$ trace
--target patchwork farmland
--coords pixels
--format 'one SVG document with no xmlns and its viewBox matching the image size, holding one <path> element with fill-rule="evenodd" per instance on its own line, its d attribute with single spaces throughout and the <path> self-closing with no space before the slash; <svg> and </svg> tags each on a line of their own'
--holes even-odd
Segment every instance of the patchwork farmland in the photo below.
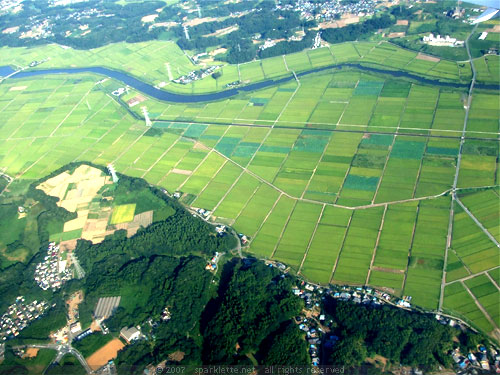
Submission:
<svg viewBox="0 0 500 375">
<path fill-rule="evenodd" d="M 499 184 L 498 164 L 499 92 L 479 90 L 473 96 L 463 148 L 460 141 L 465 117 L 465 90 L 350 70 L 323 71 L 260 90 L 241 93 L 231 99 L 195 104 L 164 103 L 148 97 L 144 101 L 154 126 L 145 127 L 140 106 L 129 108 L 125 102 L 139 93 L 131 90 L 119 101 L 108 93 L 121 85 L 113 80 L 97 84 L 101 77 L 89 74 L 44 77 L 44 82 L 31 78 L 5 80 L 0 86 L 0 168 L 15 179 L 7 189 L 23 191 L 28 183 L 72 161 L 85 161 L 104 166 L 111 162 L 120 173 L 142 178 L 171 192 L 182 192 L 181 201 L 190 206 L 213 211 L 213 219 L 230 225 L 250 238 L 249 252 L 263 258 L 283 262 L 293 271 L 317 283 L 346 283 L 356 285 L 370 285 L 401 296 L 412 296 L 412 303 L 430 310 L 440 310 L 458 315 L 476 327 L 498 338 L 499 326 L 498 304 L 500 260 L 498 256 Z M 282 75 L 282 70 L 304 70 L 346 61 L 363 61 L 426 75 L 467 82 L 471 69 L 447 62 L 416 59 L 416 54 L 384 43 L 349 43 L 288 56 L 223 68 L 222 79 L 253 82 Z M 117 202 L 110 224 L 130 221 L 138 210 L 127 202 Z M 462 158 L 458 175 L 457 196 L 464 208 L 451 198 L 459 153 Z M 200 92 L 220 89 L 222 82 L 214 80 L 210 86 L 188 88 Z M 454 210 L 450 234 L 450 207 Z"/>
</svg>

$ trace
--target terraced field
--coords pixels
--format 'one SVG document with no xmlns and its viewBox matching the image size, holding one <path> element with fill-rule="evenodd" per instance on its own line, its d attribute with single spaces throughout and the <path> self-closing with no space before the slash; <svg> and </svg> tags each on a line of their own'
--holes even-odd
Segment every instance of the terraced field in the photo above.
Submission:
<svg viewBox="0 0 500 375">
<path fill-rule="evenodd" d="M 432 86 L 355 71 L 325 71 L 265 89 L 241 94 L 229 100 L 196 104 L 163 103 L 149 98 L 131 109 L 108 94 L 120 84 L 111 80 L 97 85 L 101 77 L 91 75 L 49 76 L 39 79 L 8 79 L 0 84 L 0 168 L 15 179 L 7 188 L 22 190 L 27 183 L 71 161 L 87 161 L 102 165 L 112 162 L 120 173 L 140 177 L 171 192 L 181 191 L 184 204 L 213 211 L 213 219 L 229 224 L 252 240 L 248 252 L 286 263 L 292 270 L 318 283 L 344 283 L 375 286 L 399 295 L 412 295 L 412 302 L 430 310 L 441 308 L 461 316 L 494 336 L 499 327 L 498 304 L 499 277 L 498 246 L 472 218 L 472 214 L 498 242 L 498 119 L 500 114 L 498 92 L 478 91 L 473 97 L 458 178 L 458 197 L 469 212 L 455 203 L 451 237 L 449 233 L 451 197 L 465 114 L 463 91 L 440 86 Z M 468 79 L 461 66 L 416 59 L 416 54 L 386 44 L 358 43 L 341 45 L 238 66 L 224 66 L 222 79 L 253 81 L 280 76 L 283 69 L 298 71 L 345 61 L 363 61 L 450 79 Z M 128 111 L 142 116 L 143 104 L 154 121 L 151 129 Z M 139 94 L 130 90 L 123 102 Z"/>
</svg>

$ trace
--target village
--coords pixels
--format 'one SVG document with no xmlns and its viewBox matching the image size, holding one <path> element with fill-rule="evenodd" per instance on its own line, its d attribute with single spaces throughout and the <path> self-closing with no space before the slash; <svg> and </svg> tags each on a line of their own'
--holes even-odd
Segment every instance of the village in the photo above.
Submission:
<svg viewBox="0 0 500 375">
<path fill-rule="evenodd" d="M 41 317 L 48 307 L 47 302 L 35 300 L 29 303 L 25 303 L 25 299 L 23 296 L 19 296 L 13 304 L 9 306 L 7 310 L 0 318 L 0 340 L 5 341 L 10 338 L 15 337 L 33 321 Z"/>
<path fill-rule="evenodd" d="M 185 75 L 173 80 L 173 82 L 181 84 L 188 84 L 193 82 L 194 81 L 202 79 L 212 74 L 222 66 L 218 65 L 213 65 L 203 69 L 201 69 L 196 71 L 192 71 Z"/>
<path fill-rule="evenodd" d="M 305 337 L 309 346 L 309 353 L 312 365 L 316 367 L 325 363 L 322 359 L 322 350 L 332 348 L 339 339 L 332 331 L 333 321 L 328 319 L 321 307 L 323 301 L 328 296 L 341 301 L 349 301 L 356 304 L 361 304 L 375 308 L 384 305 L 388 305 L 410 311 L 427 312 L 411 307 L 411 296 L 405 296 L 401 298 L 392 295 L 366 286 L 346 286 L 332 285 L 325 287 L 307 282 L 299 279 L 296 286 L 292 289 L 293 293 L 303 299 L 305 307 L 301 315 L 295 318 L 295 322 L 306 335 Z M 475 375 L 483 373 L 500 373 L 500 355 L 494 346 L 489 346 L 489 354 L 485 344 L 479 344 L 475 352 L 461 353 L 458 348 L 449 353 L 455 365 L 456 374 L 468 374 Z M 434 314 L 435 319 L 441 324 L 456 327 L 463 331 L 470 329 L 467 325 L 460 321 L 440 314 Z M 288 268 L 283 263 L 267 261 L 268 266 L 278 268 L 284 274 L 288 272 Z M 424 374 L 420 369 L 412 369 L 412 374 Z"/>
<path fill-rule="evenodd" d="M 60 257 L 59 246 L 52 242 L 48 246 L 47 254 L 44 258 L 44 262 L 37 264 L 34 275 L 34 278 L 39 287 L 44 290 L 48 290 L 50 288 L 55 291 L 61 287 L 63 283 L 71 279 L 73 275 L 71 270 L 67 266 L 67 260 L 63 260 L 62 255 Z"/>
<path fill-rule="evenodd" d="M 358 16 L 370 16 L 374 14 L 378 2 L 374 0 L 362 0 L 355 2 L 343 2 L 336 0 L 318 2 L 305 0 L 299 0 L 293 5 L 289 4 L 277 6 L 278 9 L 289 10 L 293 10 L 300 13 L 301 18 L 304 18 L 308 20 L 314 19 L 322 21 L 326 21 L 336 19 L 345 14 L 350 14 Z"/>
</svg>

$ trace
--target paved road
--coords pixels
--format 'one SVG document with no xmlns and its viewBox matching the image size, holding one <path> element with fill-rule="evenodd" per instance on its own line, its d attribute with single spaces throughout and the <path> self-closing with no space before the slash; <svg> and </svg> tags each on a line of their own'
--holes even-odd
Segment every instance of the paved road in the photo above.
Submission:
<svg viewBox="0 0 500 375">
<path fill-rule="evenodd" d="M 59 362 L 65 354 L 71 354 L 77 358 L 88 374 L 92 374 L 92 370 L 89 366 L 82 354 L 77 350 L 72 347 L 68 344 L 30 344 L 26 345 L 14 347 L 14 349 L 18 348 L 29 347 L 29 348 L 48 349 L 57 350 L 57 355 L 53 362 Z"/>
</svg>

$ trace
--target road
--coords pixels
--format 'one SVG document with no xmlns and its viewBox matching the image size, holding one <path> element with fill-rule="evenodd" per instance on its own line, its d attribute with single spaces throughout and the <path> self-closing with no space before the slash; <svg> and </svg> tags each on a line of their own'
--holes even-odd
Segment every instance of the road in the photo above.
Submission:
<svg viewBox="0 0 500 375">
<path fill-rule="evenodd" d="M 187 207 L 192 214 L 195 215 L 204 221 L 214 226 L 214 227 L 217 226 L 221 225 L 226 226 L 227 229 L 229 229 L 231 234 L 236 238 L 237 242 L 236 246 L 228 251 L 231 252 L 235 251 L 237 252 L 239 257 L 243 258 L 242 252 L 241 241 L 239 237 L 237 232 L 231 227 L 223 223 L 216 222 L 212 222 L 208 221 L 208 218 L 206 218 L 201 215 L 197 212 Z"/>
<path fill-rule="evenodd" d="M 87 373 L 90 374 L 92 373 L 92 370 L 81 353 L 68 344 L 28 344 L 30 345 L 17 346 L 12 349 L 20 349 L 26 347 L 30 348 L 45 349 L 51 349 L 57 351 L 57 355 L 53 362 L 59 362 L 65 354 L 70 354 L 76 357 L 84 368 Z"/>
<path fill-rule="evenodd" d="M 468 93 L 467 104 L 464 106 L 465 112 L 462 134 L 460 140 L 459 151 L 458 153 L 454 179 L 451 191 L 452 195 L 450 210 L 447 240 L 443 265 L 442 279 L 441 286 L 441 290 L 438 308 L 441 312 L 443 306 L 445 285 L 446 285 L 446 273 L 448 253 L 452 243 L 453 228 L 454 210 L 455 202 L 457 199 L 456 192 L 459 175 L 462 156 L 465 139 L 470 108 L 472 100 L 472 95 L 475 83 L 476 83 L 476 71 L 470 50 L 469 40 L 476 31 L 478 24 L 476 24 L 465 41 L 465 45 L 470 62 L 472 73 L 472 77 Z"/>
</svg>

